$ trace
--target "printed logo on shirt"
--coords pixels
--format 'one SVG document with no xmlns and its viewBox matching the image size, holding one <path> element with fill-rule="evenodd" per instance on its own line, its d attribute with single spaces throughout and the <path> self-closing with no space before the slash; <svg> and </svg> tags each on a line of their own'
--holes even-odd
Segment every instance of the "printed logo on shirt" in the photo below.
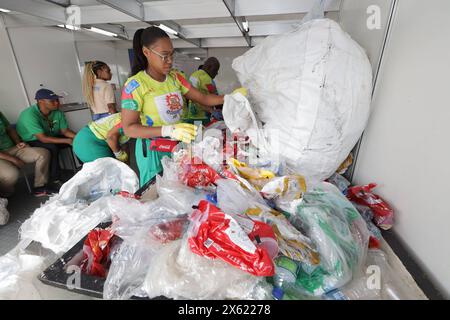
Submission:
<svg viewBox="0 0 450 320">
<path fill-rule="evenodd" d="M 216 87 L 212 84 L 207 84 L 206 87 L 209 93 L 216 94 Z"/>
<path fill-rule="evenodd" d="M 154 122 L 152 118 L 151 117 L 147 115 L 146 118 L 146 124 L 151 127 L 152 125 L 153 127 Z"/>
<path fill-rule="evenodd" d="M 168 94 L 155 97 L 154 100 L 158 110 L 158 112 L 162 120 L 167 123 L 175 123 L 179 121 L 181 117 L 183 102 L 182 97 L 180 92 L 173 92 Z"/>
<path fill-rule="evenodd" d="M 131 80 L 125 88 L 125 92 L 126 94 L 130 94 L 140 86 L 140 84 L 134 79 L 132 80 Z"/>
</svg>

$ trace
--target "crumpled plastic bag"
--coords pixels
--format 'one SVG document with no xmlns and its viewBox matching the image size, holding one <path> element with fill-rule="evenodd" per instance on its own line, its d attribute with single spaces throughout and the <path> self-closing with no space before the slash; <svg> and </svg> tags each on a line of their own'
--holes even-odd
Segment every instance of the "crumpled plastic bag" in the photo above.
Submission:
<svg viewBox="0 0 450 320">
<path fill-rule="evenodd" d="M 109 269 L 110 259 L 110 253 L 114 235 L 111 231 L 112 230 L 96 228 L 88 234 L 83 246 L 83 259 L 80 266 L 82 271 L 89 275 L 105 278 Z"/>
<path fill-rule="evenodd" d="M 139 181 L 137 176 L 131 168 L 122 162 L 112 158 L 101 158 L 91 162 L 84 164 L 82 169 L 74 176 L 62 186 L 57 196 L 58 200 L 64 204 L 70 204 L 81 201 L 92 202 L 105 195 L 112 193 L 112 191 L 126 191 L 130 193 L 135 193 L 139 188 Z"/>
<path fill-rule="evenodd" d="M 257 121 L 264 123 L 261 134 L 251 123 L 250 118 L 239 119 L 240 114 L 233 118 L 237 124 L 229 124 L 226 113 L 227 99 L 226 95 L 223 113 L 225 121 L 230 127 L 250 127 L 249 137 L 255 136 L 252 131 L 266 138 L 270 150 L 278 155 L 280 159 L 285 161 L 290 172 L 304 174 L 308 181 L 318 182 L 324 180 L 334 173 L 346 158 L 358 140 L 366 125 L 369 116 L 372 86 L 372 72 L 369 60 L 365 52 L 335 21 L 328 19 L 314 19 L 300 25 L 297 29 L 278 35 L 266 37 L 262 42 L 235 59 L 232 65 L 242 85 L 248 89 L 248 99 L 257 117 Z M 237 102 L 235 110 L 240 110 Z"/>
<path fill-rule="evenodd" d="M 245 163 L 241 162 L 233 158 L 226 160 L 229 165 L 231 171 L 235 174 L 251 183 L 256 190 L 260 191 L 271 179 L 275 178 L 275 173 L 269 170 L 264 169 L 260 168 L 254 168 L 249 166 Z"/>
<path fill-rule="evenodd" d="M 306 191 L 306 182 L 303 176 L 299 175 L 290 175 L 288 176 L 278 177 L 274 178 L 265 185 L 261 190 L 261 194 L 267 199 L 273 200 L 277 208 L 282 211 L 293 214 L 297 205 L 301 200 L 303 195 Z"/>
<path fill-rule="evenodd" d="M 65 204 L 59 201 L 57 196 L 48 201 L 34 212 L 33 215 L 22 224 L 19 231 L 22 240 L 32 240 L 40 242 L 43 247 L 51 250 L 56 253 L 61 253 L 65 252 L 71 248 L 87 234 L 99 224 L 111 219 L 111 214 L 108 208 L 108 203 L 113 196 L 102 197 L 89 205 L 83 202 L 76 202 L 72 204 Z"/>
<path fill-rule="evenodd" d="M 154 256 L 152 262 L 149 266 L 143 287 L 145 291 L 150 298 L 161 296 L 177 299 L 227 299 L 250 300 L 263 300 L 270 299 L 270 294 L 271 286 L 266 283 L 265 278 L 253 276 L 218 259 L 211 260 L 193 253 L 189 248 L 186 239 L 182 239 L 170 243 L 162 247 Z"/>
<path fill-rule="evenodd" d="M 375 183 L 371 183 L 363 186 L 354 186 L 349 188 L 347 192 L 347 198 L 354 202 L 359 204 L 368 206 L 373 211 L 375 224 L 384 230 L 388 230 L 393 227 L 394 221 L 394 212 L 387 202 L 385 201 L 379 196 L 373 193 L 372 190 L 377 186 Z"/>
<path fill-rule="evenodd" d="M 311 266 L 319 265 L 320 259 L 319 254 L 315 249 L 310 239 L 303 234 L 293 226 L 291 224 L 284 215 L 269 207 L 258 193 L 253 193 L 243 188 L 235 181 L 222 179 L 218 181 L 217 192 L 218 207 L 228 213 L 235 214 L 240 214 L 244 213 L 252 219 L 261 221 L 271 225 L 276 235 L 280 252 L 294 260 L 299 261 Z"/>
<path fill-rule="evenodd" d="M 140 297 L 147 297 L 146 292 L 142 288 L 147 271 L 156 252 L 163 246 L 184 236 L 189 223 L 187 213 L 192 212 L 192 206 L 205 198 L 207 194 L 203 191 L 187 187 L 176 180 L 170 180 L 167 175 L 163 177 L 157 177 L 156 186 L 159 197 L 155 200 L 143 203 L 134 199 L 115 197 L 108 202 L 113 219 L 112 229 L 116 235 L 120 236 L 124 241 L 112 254 L 109 272 L 105 283 L 103 295 L 105 299 L 128 299 L 133 296 Z"/>
<path fill-rule="evenodd" d="M 337 187 L 344 195 L 346 195 L 349 187 L 351 184 L 346 178 L 341 175 L 337 173 L 335 173 L 327 179 L 327 182 L 331 183 Z"/>
<path fill-rule="evenodd" d="M 295 282 L 309 294 L 318 296 L 344 285 L 350 281 L 354 275 L 360 273 L 367 254 L 368 243 L 370 235 L 365 222 L 353 205 L 344 197 L 336 187 L 331 184 L 324 182 L 304 194 L 302 203 L 298 205 L 297 214 L 291 216 L 290 220 L 299 230 L 303 230 L 314 243 L 320 253 L 321 261 L 320 266 L 312 269 L 308 266 L 302 266 Z"/>
<path fill-rule="evenodd" d="M 178 181 L 187 186 L 193 188 L 202 189 L 208 191 L 214 191 L 217 180 L 225 178 L 232 179 L 237 179 L 234 174 L 222 166 L 218 167 L 218 170 L 213 169 L 212 167 L 202 161 L 202 159 L 197 157 L 192 157 L 188 151 L 181 149 L 174 155 L 173 159 L 163 158 L 163 165 L 164 171 L 163 180 Z"/>
<path fill-rule="evenodd" d="M 104 299 L 118 299 L 122 300 L 129 299 L 134 296 L 139 297 L 147 297 L 147 293 L 143 289 L 143 284 L 149 268 L 152 264 L 155 253 L 161 248 L 160 244 L 156 243 L 144 233 L 138 233 L 133 240 L 127 240 L 113 250 L 111 256 L 111 263 L 107 277 L 104 285 L 103 296 Z"/>
<path fill-rule="evenodd" d="M 358 211 L 365 221 L 368 229 L 370 233 L 369 244 L 369 248 L 371 249 L 380 248 L 381 244 L 381 242 L 383 239 L 380 229 L 372 222 L 374 217 L 373 212 L 369 207 L 352 202 L 354 206 Z"/>
<path fill-rule="evenodd" d="M 272 276 L 274 272 L 274 266 L 268 252 L 262 247 L 258 247 L 253 243 L 234 217 L 221 211 L 216 207 L 207 201 L 203 200 L 198 204 L 198 209 L 193 212 L 191 216 L 191 225 L 188 233 L 189 235 L 188 244 L 193 253 L 213 259 L 218 258 L 244 271 L 257 276 Z M 252 230 L 253 226 L 248 229 Z"/>
<path fill-rule="evenodd" d="M 45 247 L 56 253 L 66 252 L 100 223 L 111 219 L 111 213 L 108 209 L 108 204 L 112 197 L 111 193 L 115 191 L 125 191 L 133 195 L 139 188 L 138 178 L 131 168 L 119 161 L 111 158 L 102 158 L 86 164 L 79 172 L 61 187 L 59 194 L 52 197 L 43 205 L 34 212 L 32 216 L 23 223 L 20 228 L 21 239 L 38 241 Z"/>
</svg>

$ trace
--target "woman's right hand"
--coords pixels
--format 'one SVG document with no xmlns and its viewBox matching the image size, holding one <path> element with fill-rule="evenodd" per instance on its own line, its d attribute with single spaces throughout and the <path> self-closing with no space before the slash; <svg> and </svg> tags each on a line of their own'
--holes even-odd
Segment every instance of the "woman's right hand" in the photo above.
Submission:
<svg viewBox="0 0 450 320">
<path fill-rule="evenodd" d="M 181 123 L 179 124 L 163 126 L 161 128 L 161 135 L 164 137 L 169 137 L 176 140 L 181 141 L 185 143 L 191 143 L 195 138 L 197 134 L 197 126 L 196 126 L 192 124 L 185 123 Z"/>
</svg>

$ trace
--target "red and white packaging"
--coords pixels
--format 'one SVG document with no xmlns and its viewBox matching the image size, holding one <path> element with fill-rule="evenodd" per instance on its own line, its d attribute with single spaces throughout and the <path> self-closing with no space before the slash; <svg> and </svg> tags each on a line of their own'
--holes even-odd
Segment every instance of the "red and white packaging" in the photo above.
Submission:
<svg viewBox="0 0 450 320">
<path fill-rule="evenodd" d="M 89 233 L 84 243 L 83 248 L 83 255 L 84 257 L 80 267 L 81 267 L 82 271 L 90 275 L 105 278 L 107 274 L 107 269 L 109 268 L 110 260 L 109 254 L 110 254 L 111 243 L 114 235 L 112 231 L 108 229 L 102 229 L 96 228 Z"/>
<path fill-rule="evenodd" d="M 220 174 L 211 167 L 203 162 L 199 159 L 194 157 L 195 158 L 187 158 L 182 161 L 181 165 L 183 169 L 182 174 L 181 181 L 186 185 L 193 188 L 206 188 L 210 187 L 215 186 L 217 180 L 224 178 L 234 179 L 234 180 L 238 179 L 229 171 L 225 169 L 221 170 Z"/>
<path fill-rule="evenodd" d="M 367 206 L 373 211 L 374 215 L 374 221 L 377 226 L 385 230 L 389 230 L 393 226 L 394 220 L 394 212 L 392 208 L 380 197 L 371 191 L 377 186 L 375 183 L 371 183 L 363 186 L 356 186 L 348 188 L 347 197 L 350 200 L 359 204 Z"/>
<path fill-rule="evenodd" d="M 193 212 L 190 218 L 192 222 L 188 242 L 191 251 L 199 255 L 213 259 L 218 258 L 244 271 L 257 276 L 273 276 L 274 272 L 274 264 L 267 250 L 262 246 L 256 246 L 235 218 L 220 211 L 221 210 L 205 200 L 201 200 L 197 209 Z M 258 230 L 264 230 L 267 236 L 269 232 L 263 226 L 258 223 L 254 223 L 252 230 L 254 236 Z"/>
</svg>

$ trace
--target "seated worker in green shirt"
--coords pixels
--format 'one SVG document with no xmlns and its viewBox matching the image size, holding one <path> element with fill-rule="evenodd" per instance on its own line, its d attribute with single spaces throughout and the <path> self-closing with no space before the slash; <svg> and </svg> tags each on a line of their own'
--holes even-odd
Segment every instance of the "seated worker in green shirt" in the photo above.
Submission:
<svg viewBox="0 0 450 320">
<path fill-rule="evenodd" d="M 128 153 L 124 150 L 123 145 L 130 139 L 125 136 L 122 128 L 121 113 L 115 113 L 115 114 L 102 118 L 96 121 L 91 122 L 77 133 L 73 142 L 73 151 L 82 162 L 90 162 L 100 158 L 109 157 L 114 157 L 119 160 L 126 163 L 128 162 Z"/>
<path fill-rule="evenodd" d="M 19 169 L 23 167 L 27 163 L 35 163 L 34 195 L 39 196 L 48 195 L 54 192 L 46 186 L 48 181 L 48 174 L 50 159 L 50 154 L 47 149 L 39 148 L 33 148 L 21 141 L 14 128 L 0 111 L 0 196 L 4 197 L 8 197 L 12 195 L 20 173 Z"/>
<path fill-rule="evenodd" d="M 36 92 L 36 97 L 37 103 L 27 108 L 20 114 L 17 125 L 17 131 L 23 141 L 34 147 L 41 147 L 49 150 L 51 154 L 50 173 L 50 179 L 54 182 L 58 182 L 60 178 L 59 163 L 59 153 L 60 149 L 70 147 L 75 136 L 74 132 L 70 130 L 63 112 L 59 110 L 59 96 L 52 91 L 47 89 L 41 89 Z"/>
<path fill-rule="evenodd" d="M 213 57 L 209 57 L 199 69 L 193 73 L 189 79 L 190 83 L 198 90 L 204 94 L 218 94 L 216 86 L 213 79 L 216 77 L 220 68 L 220 64 L 217 58 Z M 207 125 L 210 121 L 211 113 L 216 119 L 219 113 L 217 112 L 216 107 L 212 107 L 206 106 L 196 103 L 192 101 L 189 101 L 188 108 L 188 113 L 186 117 L 186 122 L 192 123 L 196 121 L 202 121 L 203 125 Z"/>
</svg>

